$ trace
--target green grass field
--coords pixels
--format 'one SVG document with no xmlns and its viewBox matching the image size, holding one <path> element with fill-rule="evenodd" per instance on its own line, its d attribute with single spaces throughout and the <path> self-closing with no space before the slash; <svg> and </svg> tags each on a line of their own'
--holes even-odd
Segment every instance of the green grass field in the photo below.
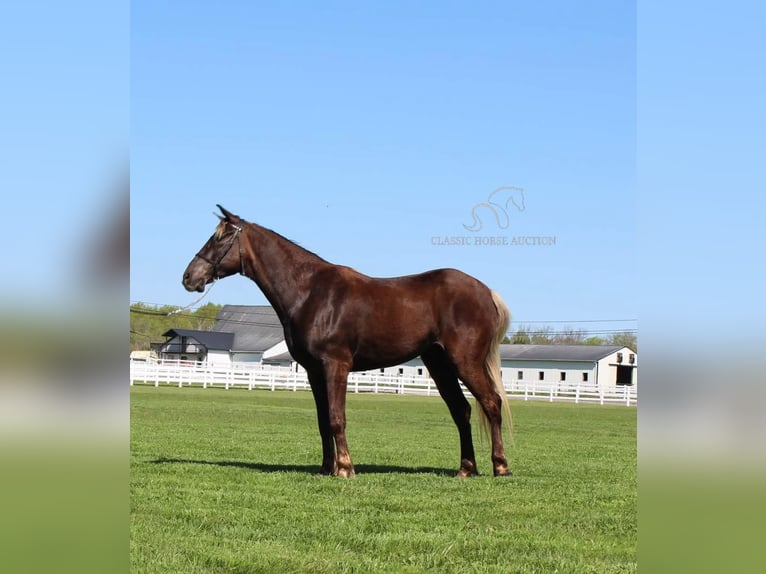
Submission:
<svg viewBox="0 0 766 574">
<path fill-rule="evenodd" d="M 307 393 L 137 386 L 131 388 L 131 572 L 183 573 L 200 572 L 242 573 L 257 572 L 569 572 L 584 573 L 635 572 L 637 535 L 636 498 L 636 408 L 519 401 L 512 402 L 515 444 L 506 448 L 514 477 L 493 478 L 488 446 L 476 437 L 477 459 L 483 477 L 454 479 L 459 461 L 457 432 L 442 401 L 437 397 L 348 395 L 348 438 L 358 477 L 348 480 L 315 475 L 321 456 L 312 397 Z"/>
</svg>

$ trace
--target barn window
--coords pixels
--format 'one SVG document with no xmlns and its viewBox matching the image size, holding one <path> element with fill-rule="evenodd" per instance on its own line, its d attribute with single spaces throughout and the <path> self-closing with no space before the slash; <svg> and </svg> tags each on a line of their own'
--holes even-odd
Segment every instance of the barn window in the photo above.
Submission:
<svg viewBox="0 0 766 574">
<path fill-rule="evenodd" d="M 629 354 L 629 362 L 630 364 L 634 364 L 635 362 L 635 354 L 631 354 L 633 353 Z"/>
<path fill-rule="evenodd" d="M 522 372 L 521 370 L 517 372 L 517 379 L 522 380 L 523 380 L 523 370 Z"/>
<path fill-rule="evenodd" d="M 623 353 L 617 353 L 617 363 L 622 363 L 623 361 Z"/>
<path fill-rule="evenodd" d="M 564 371 L 560 372 L 560 379 L 561 381 L 565 381 L 566 379 L 566 373 L 567 372 Z"/>
<path fill-rule="evenodd" d="M 582 381 L 584 382 L 588 382 L 588 378 L 589 374 L 588 372 L 583 372 L 582 375 Z"/>
<path fill-rule="evenodd" d="M 544 380 L 544 371 L 539 371 L 538 377 L 540 381 Z"/>
<path fill-rule="evenodd" d="M 404 373 L 404 369 L 403 368 L 399 368 L 398 370 L 398 374 L 401 375 L 405 374 Z"/>
<path fill-rule="evenodd" d="M 417 374 L 419 375 L 423 375 L 423 368 L 418 368 L 417 370 Z"/>
<path fill-rule="evenodd" d="M 384 374 L 385 370 L 384 368 L 381 368 L 380 371 L 381 374 Z"/>
</svg>

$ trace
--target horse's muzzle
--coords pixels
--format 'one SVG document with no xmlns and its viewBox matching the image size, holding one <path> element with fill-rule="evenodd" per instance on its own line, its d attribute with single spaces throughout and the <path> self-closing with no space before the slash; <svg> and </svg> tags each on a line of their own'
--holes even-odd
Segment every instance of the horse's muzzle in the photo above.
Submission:
<svg viewBox="0 0 766 574">
<path fill-rule="evenodd" d="M 203 292 L 205 288 L 206 281 L 202 278 L 193 279 L 188 271 L 184 275 L 182 280 L 182 284 L 187 291 L 194 292 Z"/>
</svg>

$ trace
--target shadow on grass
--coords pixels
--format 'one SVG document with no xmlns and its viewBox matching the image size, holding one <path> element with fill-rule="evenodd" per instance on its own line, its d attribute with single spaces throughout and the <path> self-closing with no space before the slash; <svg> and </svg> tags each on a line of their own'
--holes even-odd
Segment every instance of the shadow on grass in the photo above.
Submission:
<svg viewBox="0 0 766 574">
<path fill-rule="evenodd" d="M 311 474 L 318 474 L 318 465 L 298 465 L 235 461 L 216 461 L 162 457 L 148 462 L 152 464 L 193 464 L 243 468 L 266 473 L 289 472 L 295 472 Z M 353 466 L 357 474 L 429 474 L 454 477 L 456 470 L 430 467 L 407 467 L 384 465 L 357 464 Z"/>
</svg>

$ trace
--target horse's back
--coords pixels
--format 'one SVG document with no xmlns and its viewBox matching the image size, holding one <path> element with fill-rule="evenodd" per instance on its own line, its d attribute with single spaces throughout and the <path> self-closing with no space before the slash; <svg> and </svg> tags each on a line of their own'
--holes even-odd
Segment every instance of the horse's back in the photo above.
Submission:
<svg viewBox="0 0 766 574">
<path fill-rule="evenodd" d="M 368 278 L 372 282 L 383 284 L 390 284 L 396 287 L 405 289 L 409 288 L 418 291 L 449 291 L 456 292 L 469 290 L 473 291 L 485 289 L 489 291 L 486 285 L 474 277 L 454 268 L 440 268 L 416 274 L 387 278 Z"/>
<path fill-rule="evenodd" d="M 495 322 L 496 312 L 491 290 L 479 280 L 457 269 L 446 268 L 432 270 L 417 274 L 385 279 L 370 279 L 372 298 L 377 302 L 375 314 L 390 323 L 392 318 L 396 318 L 399 325 L 415 331 L 427 329 L 437 336 L 446 331 L 452 331 L 472 326 L 480 322 Z"/>
<path fill-rule="evenodd" d="M 446 268 L 437 269 L 414 275 L 406 276 L 397 279 L 401 281 L 404 290 L 411 289 L 414 296 L 423 296 L 433 300 L 434 304 L 440 309 L 445 305 L 460 305 L 467 304 L 474 307 L 478 306 L 483 307 L 491 303 L 491 290 L 482 282 L 474 277 L 456 269 Z"/>
</svg>

